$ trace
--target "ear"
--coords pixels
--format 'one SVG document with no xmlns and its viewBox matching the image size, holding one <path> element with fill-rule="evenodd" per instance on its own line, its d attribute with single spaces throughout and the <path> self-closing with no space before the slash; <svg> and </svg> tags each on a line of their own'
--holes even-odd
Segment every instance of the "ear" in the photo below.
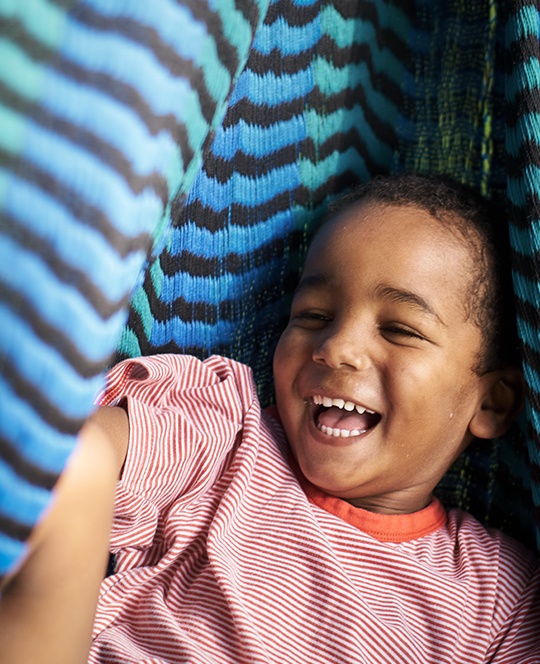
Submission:
<svg viewBox="0 0 540 664">
<path fill-rule="evenodd" d="M 469 429 L 474 437 L 484 439 L 495 438 L 504 434 L 510 427 L 522 406 L 525 398 L 525 384 L 522 370 L 517 367 L 508 367 L 503 369 L 490 372 L 480 377 L 483 384 L 483 396 L 479 408 L 470 422 Z"/>
</svg>

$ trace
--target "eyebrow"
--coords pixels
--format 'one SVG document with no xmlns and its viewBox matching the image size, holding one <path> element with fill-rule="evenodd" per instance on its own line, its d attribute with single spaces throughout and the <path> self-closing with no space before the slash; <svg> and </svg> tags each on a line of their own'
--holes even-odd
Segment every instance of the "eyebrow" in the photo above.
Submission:
<svg viewBox="0 0 540 664">
<path fill-rule="evenodd" d="M 302 277 L 300 281 L 296 287 L 293 294 L 295 296 L 303 292 L 303 291 L 312 289 L 315 290 L 321 289 L 329 284 L 331 280 L 329 277 L 323 274 L 317 274 L 313 275 Z"/>
<path fill-rule="evenodd" d="M 447 325 L 427 300 L 414 292 L 382 284 L 375 289 L 375 296 L 384 299 L 399 303 L 403 303 L 412 307 L 433 318 L 446 328 Z M 319 290 L 329 285 L 332 280 L 329 276 L 319 273 L 302 277 L 294 292 L 294 297 L 306 290 Z"/>
<path fill-rule="evenodd" d="M 388 299 L 394 302 L 403 303 L 415 308 L 439 321 L 443 326 L 447 327 L 447 325 L 431 305 L 423 298 L 419 295 L 411 291 L 401 289 L 390 286 L 381 285 L 376 288 L 376 296 L 380 297 L 384 299 Z"/>
</svg>

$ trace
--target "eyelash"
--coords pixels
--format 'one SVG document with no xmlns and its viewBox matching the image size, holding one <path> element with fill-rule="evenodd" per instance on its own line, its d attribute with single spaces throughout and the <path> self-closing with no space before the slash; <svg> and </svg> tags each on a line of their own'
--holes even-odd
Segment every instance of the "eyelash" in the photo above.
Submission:
<svg viewBox="0 0 540 664">
<path fill-rule="evenodd" d="M 331 320 L 328 316 L 325 316 L 322 314 L 313 313 L 309 312 L 304 312 L 297 315 L 296 318 L 304 319 L 309 320 L 317 320 L 327 322 Z"/>
<path fill-rule="evenodd" d="M 407 328 L 396 325 L 390 325 L 386 326 L 380 326 L 380 331 L 398 335 L 410 338 L 424 340 L 423 336 Z M 322 322 L 326 323 L 331 322 L 331 318 L 319 313 L 309 312 L 302 312 L 295 316 L 294 318 L 302 320 Z"/>
<path fill-rule="evenodd" d="M 388 326 L 381 328 L 384 331 L 389 332 L 395 334 L 399 334 L 407 337 L 419 339 L 423 339 L 425 338 L 411 330 L 397 326 Z"/>
</svg>

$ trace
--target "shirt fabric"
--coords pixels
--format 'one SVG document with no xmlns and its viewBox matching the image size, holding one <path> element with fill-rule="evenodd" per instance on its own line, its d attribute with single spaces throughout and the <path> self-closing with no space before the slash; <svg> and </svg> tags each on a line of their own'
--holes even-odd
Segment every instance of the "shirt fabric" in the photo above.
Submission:
<svg viewBox="0 0 540 664">
<path fill-rule="evenodd" d="M 111 549 L 117 558 L 116 573 L 102 583 L 89 662 L 192 663 L 370 663 L 540 663 L 540 579 L 537 559 L 517 542 L 496 531 L 488 531 L 463 510 L 446 511 L 436 499 L 425 509 L 412 515 L 382 515 L 368 512 L 323 493 L 295 472 L 279 421 L 261 411 L 250 369 L 231 360 L 214 356 L 203 362 L 189 356 L 163 355 L 123 362 L 112 370 L 102 404 L 125 403 L 129 413 L 130 439 L 126 462 L 117 491 Z"/>
</svg>

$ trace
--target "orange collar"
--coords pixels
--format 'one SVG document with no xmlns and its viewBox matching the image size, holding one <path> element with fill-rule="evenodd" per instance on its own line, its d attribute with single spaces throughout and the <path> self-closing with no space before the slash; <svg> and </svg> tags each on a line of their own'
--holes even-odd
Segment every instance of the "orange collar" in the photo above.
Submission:
<svg viewBox="0 0 540 664">
<path fill-rule="evenodd" d="M 434 497 L 429 505 L 422 510 L 409 514 L 380 514 L 356 507 L 344 500 L 327 494 L 309 482 L 306 478 L 298 476 L 300 483 L 310 502 L 361 530 L 361 531 L 382 542 L 404 542 L 414 540 L 436 531 L 446 523 L 447 517 L 446 511 L 438 499 Z"/>
<path fill-rule="evenodd" d="M 421 510 L 410 514 L 382 514 L 373 512 L 354 506 L 346 501 L 326 493 L 307 480 L 301 471 L 289 448 L 288 459 L 291 467 L 304 491 L 309 501 L 313 504 L 334 515 L 372 537 L 383 542 L 404 542 L 417 539 L 436 531 L 447 522 L 447 512 L 439 500 L 434 496 L 428 506 Z M 280 422 L 279 414 L 275 405 L 264 409 L 268 415 Z"/>
</svg>

